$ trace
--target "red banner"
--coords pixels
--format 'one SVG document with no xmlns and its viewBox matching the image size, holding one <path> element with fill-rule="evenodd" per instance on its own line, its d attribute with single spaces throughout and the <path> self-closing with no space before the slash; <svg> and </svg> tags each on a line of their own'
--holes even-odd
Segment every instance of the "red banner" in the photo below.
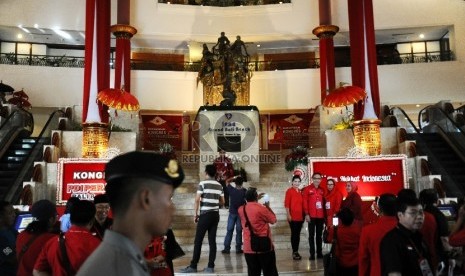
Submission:
<svg viewBox="0 0 465 276">
<path fill-rule="evenodd" d="M 68 159 L 62 158 L 58 160 L 58 176 L 56 200 L 56 204 L 65 204 L 69 198 L 73 196 L 82 199 L 92 201 L 95 195 L 104 193 L 106 184 L 104 170 L 108 159 L 74 159 Z"/>
<path fill-rule="evenodd" d="M 336 187 L 345 197 L 347 194 L 345 187 L 346 182 L 350 181 L 358 184 L 358 192 L 366 201 L 384 193 L 391 193 L 396 194 L 401 189 L 407 187 L 406 156 L 381 156 L 383 157 L 359 158 L 309 158 L 309 176 L 315 172 L 319 172 L 323 175 L 324 179 L 332 178 L 336 180 Z M 326 181 L 322 181 L 322 186 L 326 188 Z"/>
<path fill-rule="evenodd" d="M 308 129 L 314 114 L 312 111 L 307 113 L 283 114 L 268 114 L 268 140 L 270 144 L 281 144 L 283 148 L 291 148 L 298 145 L 309 147 L 309 142 Z"/>
<path fill-rule="evenodd" d="M 168 143 L 173 146 L 176 151 L 182 150 L 182 133 L 183 115 L 166 115 L 142 114 L 141 116 L 143 127 L 142 131 L 143 135 L 143 146 L 145 150 L 159 150 L 160 144 L 164 143 Z"/>
</svg>

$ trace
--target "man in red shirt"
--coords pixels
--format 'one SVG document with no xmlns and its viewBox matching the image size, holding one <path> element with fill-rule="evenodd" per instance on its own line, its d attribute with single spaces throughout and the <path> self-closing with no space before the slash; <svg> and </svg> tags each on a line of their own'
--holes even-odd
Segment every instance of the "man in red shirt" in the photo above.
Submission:
<svg viewBox="0 0 465 276">
<path fill-rule="evenodd" d="M 64 234 L 59 237 L 50 239 L 45 245 L 35 263 L 33 272 L 35 276 L 46 275 L 74 275 L 78 270 L 82 264 L 87 258 L 97 247 L 100 243 L 99 239 L 93 236 L 89 229 L 91 228 L 96 209 L 93 203 L 85 200 L 81 200 L 73 205 L 71 212 L 71 228 Z"/>
<path fill-rule="evenodd" d="M 214 161 L 214 165 L 216 169 L 215 181 L 216 180 L 222 185 L 224 193 L 224 200 L 225 200 L 224 204 L 225 208 L 229 208 L 229 192 L 227 188 L 226 181 L 228 179 L 234 176 L 234 169 L 232 164 L 232 160 L 226 156 L 226 154 L 225 150 L 221 149 L 219 151 L 219 157 L 217 157 Z"/>
<path fill-rule="evenodd" d="M 385 193 L 380 196 L 377 203 L 380 210 L 381 216 L 375 223 L 366 226 L 362 228 L 358 253 L 359 276 L 374 276 L 381 275 L 380 253 L 379 250 L 381 241 L 387 232 L 393 229 L 397 225 L 396 210 L 396 196 L 393 194 Z"/>
<path fill-rule="evenodd" d="M 322 177 L 321 173 L 315 172 L 312 176 L 312 183 L 303 189 L 303 204 L 305 216 L 305 219 L 308 223 L 309 238 L 310 252 L 310 260 L 315 260 L 315 235 L 316 237 L 316 248 L 317 258 L 323 258 L 322 249 L 322 234 L 324 222 L 324 208 L 323 210 L 324 202 L 324 190 L 319 186 L 321 182 Z"/>
</svg>

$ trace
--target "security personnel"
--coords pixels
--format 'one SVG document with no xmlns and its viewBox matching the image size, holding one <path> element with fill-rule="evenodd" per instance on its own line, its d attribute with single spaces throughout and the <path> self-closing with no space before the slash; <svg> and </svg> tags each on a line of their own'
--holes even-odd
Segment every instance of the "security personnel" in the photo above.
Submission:
<svg viewBox="0 0 465 276">
<path fill-rule="evenodd" d="M 111 230 L 106 230 L 102 243 L 86 261 L 76 275 L 96 276 L 107 275 L 149 275 L 149 271 L 143 255 L 144 249 L 154 236 L 161 236 L 165 234 L 171 225 L 175 207 L 171 199 L 175 190 L 182 182 L 184 178 L 183 170 L 176 161 L 155 153 L 134 151 L 116 157 L 107 164 L 105 170 L 105 177 L 107 184 L 105 188 L 113 213 L 113 226 Z"/>
</svg>

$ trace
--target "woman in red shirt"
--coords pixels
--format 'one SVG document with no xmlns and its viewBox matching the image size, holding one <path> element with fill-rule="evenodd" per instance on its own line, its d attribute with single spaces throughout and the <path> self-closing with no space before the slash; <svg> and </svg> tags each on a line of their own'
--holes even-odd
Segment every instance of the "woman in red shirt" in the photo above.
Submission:
<svg viewBox="0 0 465 276">
<path fill-rule="evenodd" d="M 339 211 L 341 207 L 341 205 L 343 198 L 342 194 L 335 188 L 335 180 L 333 179 L 328 179 L 327 182 L 327 193 L 325 197 L 325 202 L 326 220 L 326 224 L 328 228 L 332 226 L 333 224 L 333 219 Z"/>
<path fill-rule="evenodd" d="M 288 188 L 286 192 L 285 197 L 284 205 L 286 210 L 287 218 L 291 231 L 291 244 L 293 252 L 293 260 L 301 260 L 302 256 L 298 253 L 300 241 L 300 236 L 304 218 L 303 213 L 303 203 L 302 194 L 299 188 L 301 182 L 301 178 L 295 174 L 292 179 L 292 187 Z"/>
</svg>

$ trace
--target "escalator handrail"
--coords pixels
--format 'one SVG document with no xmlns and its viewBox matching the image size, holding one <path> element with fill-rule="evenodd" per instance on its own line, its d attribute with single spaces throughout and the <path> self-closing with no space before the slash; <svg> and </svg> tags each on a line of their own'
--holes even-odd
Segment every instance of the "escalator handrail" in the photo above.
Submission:
<svg viewBox="0 0 465 276">
<path fill-rule="evenodd" d="M 420 118 L 421 120 L 421 113 L 426 109 L 431 108 L 437 110 L 443 114 L 441 115 L 444 115 L 457 130 L 458 128 L 458 132 L 465 136 L 465 135 L 461 129 L 461 128 L 443 109 L 434 105 L 430 105 L 420 110 L 418 117 L 418 122 L 420 130 L 422 130 L 421 123 Z M 434 122 L 430 122 L 430 124 L 434 124 L 439 126 L 437 123 L 437 122 L 432 121 Z"/>
<path fill-rule="evenodd" d="M 427 106 L 426 106 L 419 111 L 417 121 L 418 119 L 418 126 L 420 129 L 421 131 L 422 129 L 421 122 L 421 118 L 422 112 L 431 107 L 433 107 L 433 105 L 429 105 Z"/>
<path fill-rule="evenodd" d="M 19 191 L 20 191 L 19 187 L 25 180 L 27 173 L 27 169 L 28 171 L 33 163 L 33 161 L 36 161 L 37 156 L 32 156 L 32 154 L 36 152 L 40 140 L 42 139 L 52 120 L 58 112 L 61 115 L 65 116 L 65 112 L 61 110 L 55 110 L 49 117 L 47 121 L 41 131 L 39 135 L 35 138 L 35 142 L 30 152 L 27 156 L 26 160 L 23 167 L 21 169 L 18 174 L 20 177 L 17 177 L 15 181 L 12 185 L 5 198 L 7 200 L 11 202 L 18 202 L 19 198 Z M 35 160 L 31 160 L 32 157 Z"/>
<path fill-rule="evenodd" d="M 414 129 L 416 133 L 420 133 L 420 129 L 418 129 L 404 110 L 400 107 L 395 106 L 391 108 L 390 109 L 390 114 L 393 115 L 393 111 L 395 110 L 399 110 L 405 117 L 409 123 Z"/>
<path fill-rule="evenodd" d="M 66 116 L 66 113 L 62 110 L 56 110 L 52 112 L 52 113 L 49 117 L 47 121 L 39 134 L 37 138 L 36 136 L 36 141 L 39 141 L 43 136 L 46 130 L 51 122 L 51 121 L 57 113 L 61 113 L 60 115 L 64 116 L 62 117 Z"/>
<path fill-rule="evenodd" d="M 11 113 L 0 126 L 0 130 L 5 127 L 10 120 L 12 120 L 17 113 L 25 113 L 30 121 L 29 127 L 31 128 L 29 133 L 33 133 L 34 127 L 34 123 L 33 114 L 23 108 L 18 107 L 17 109 L 12 112 Z"/>
</svg>

